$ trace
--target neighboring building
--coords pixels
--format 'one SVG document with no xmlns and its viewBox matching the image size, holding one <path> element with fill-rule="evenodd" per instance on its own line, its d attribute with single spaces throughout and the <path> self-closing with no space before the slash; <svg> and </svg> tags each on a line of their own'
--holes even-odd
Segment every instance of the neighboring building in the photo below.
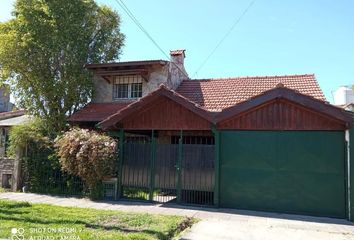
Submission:
<svg viewBox="0 0 354 240">
<path fill-rule="evenodd" d="M 12 126 L 21 125 L 28 122 L 31 118 L 26 114 L 24 110 L 18 110 L 16 111 L 6 112 L 0 113 L 0 157 L 6 157 L 6 153 L 8 142 L 9 132 Z"/>
<path fill-rule="evenodd" d="M 335 105 L 344 109 L 348 111 L 354 111 L 354 92 L 352 88 L 347 86 L 340 86 L 336 91 L 332 92 L 333 96 L 334 104 Z"/>
<path fill-rule="evenodd" d="M 352 176 L 346 171 L 349 136 L 354 138 L 348 131 L 352 124 L 352 116 L 342 109 L 328 103 L 313 74 L 276 76 L 241 77 L 214 79 L 189 79 L 183 66 L 185 54 L 185 50 L 171 51 L 171 61 L 154 60 L 86 65 L 94 73 L 95 93 L 93 101 L 70 117 L 71 123 L 86 127 L 97 127 L 119 137 L 119 156 L 118 176 L 116 184 L 117 198 L 143 198 L 160 202 L 176 201 L 180 203 L 197 204 L 246 209 L 285 212 L 345 218 L 353 211 L 348 205 L 354 206 L 354 198 L 350 198 L 347 187 Z"/>
<path fill-rule="evenodd" d="M 24 124 L 30 121 L 30 117 L 29 117 L 24 110 L 16 110 L 18 111 L 4 112 L 0 113 L 0 187 L 5 188 L 12 188 L 12 186 L 15 164 L 14 159 L 9 158 L 7 155 L 7 150 L 8 146 L 9 136 L 10 129 L 14 126 Z"/>
<path fill-rule="evenodd" d="M 10 93 L 6 85 L 1 88 L 0 89 L 0 113 L 3 112 L 5 112 L 12 111 L 13 107 L 13 105 L 10 101 Z"/>
</svg>

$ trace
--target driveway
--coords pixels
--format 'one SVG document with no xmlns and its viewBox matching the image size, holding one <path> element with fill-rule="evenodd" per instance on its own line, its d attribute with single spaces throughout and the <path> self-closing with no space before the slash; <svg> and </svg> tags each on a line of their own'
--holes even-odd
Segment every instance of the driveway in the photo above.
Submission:
<svg viewBox="0 0 354 240">
<path fill-rule="evenodd" d="M 223 219 L 215 219 L 211 218 L 203 220 L 195 225 L 183 235 L 181 239 L 186 240 L 213 240 L 220 239 L 227 240 L 231 239 L 240 240 L 328 240 L 345 240 L 354 239 L 354 227 L 349 223 L 337 222 L 340 220 L 335 220 L 320 218 L 315 218 L 303 216 L 295 216 L 287 215 L 290 219 L 272 217 L 271 214 L 267 217 L 234 215 L 227 220 Z M 298 219 L 297 220 L 291 219 L 293 217 Z"/>
<path fill-rule="evenodd" d="M 182 235 L 181 239 L 187 240 L 195 240 L 199 239 L 204 240 L 232 239 L 241 240 L 293 240 L 297 239 L 302 240 L 345 240 L 354 239 L 354 224 L 343 219 L 337 219 L 313 217 L 297 215 L 281 214 L 230 209 L 222 209 L 184 206 L 173 204 L 159 204 L 138 202 L 116 201 L 102 201 L 98 202 L 87 199 L 68 197 L 63 197 L 26 193 L 0 193 L 0 199 L 6 199 L 20 201 L 26 201 L 32 203 L 44 203 L 63 206 L 117 210 L 131 212 L 141 212 L 154 214 L 175 215 L 194 217 L 202 220 Z"/>
</svg>

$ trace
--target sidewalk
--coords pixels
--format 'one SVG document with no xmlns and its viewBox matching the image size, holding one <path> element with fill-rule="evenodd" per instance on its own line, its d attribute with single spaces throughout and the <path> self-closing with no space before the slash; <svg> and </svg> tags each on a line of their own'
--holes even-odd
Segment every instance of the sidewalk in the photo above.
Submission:
<svg viewBox="0 0 354 240">
<path fill-rule="evenodd" d="M 128 212 L 138 212 L 156 214 L 185 216 L 203 219 L 208 218 L 213 216 L 218 218 L 227 219 L 231 217 L 231 215 L 223 213 L 217 213 L 217 209 L 196 207 L 187 207 L 175 204 L 168 204 L 168 205 L 145 202 L 137 201 L 95 201 L 85 198 L 67 197 L 28 193 L 21 193 L 7 192 L 5 193 L 0 193 L 0 199 L 5 199 L 19 201 L 26 201 L 32 203 L 43 203 L 61 206 L 102 209 L 123 211 Z"/>
<path fill-rule="evenodd" d="M 240 237 L 237 239 L 248 239 L 253 236 L 251 239 L 267 239 L 267 237 L 284 236 L 282 233 L 296 233 L 300 236 L 318 236 L 318 238 L 301 238 L 304 239 L 354 239 L 354 224 L 343 219 L 338 219 L 314 217 L 297 215 L 284 214 L 228 209 L 184 206 L 175 204 L 158 204 L 141 202 L 123 201 L 101 201 L 97 202 L 86 199 L 70 197 L 62 197 L 45 195 L 28 193 L 17 193 L 9 192 L 7 193 L 0 193 L 0 199 L 5 199 L 19 201 L 26 201 L 32 203 L 43 203 L 61 206 L 115 210 L 129 212 L 137 212 L 154 214 L 175 215 L 194 217 L 204 220 L 192 227 L 192 230 L 183 237 L 183 239 L 214 239 L 223 236 L 223 239 L 234 239 L 235 235 Z M 289 236 L 289 239 L 296 239 Z"/>
</svg>

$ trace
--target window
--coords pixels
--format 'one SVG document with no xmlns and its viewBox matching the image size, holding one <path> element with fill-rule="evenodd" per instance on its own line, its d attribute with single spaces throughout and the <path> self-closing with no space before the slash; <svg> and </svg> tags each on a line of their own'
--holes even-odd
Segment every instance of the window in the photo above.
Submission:
<svg viewBox="0 0 354 240">
<path fill-rule="evenodd" d="M 116 96 L 115 98 L 128 98 L 129 90 L 129 84 L 125 84 L 125 83 L 123 84 L 115 84 L 115 88 Z"/>
<path fill-rule="evenodd" d="M 138 98 L 142 96 L 142 83 L 132 83 L 131 86 L 131 96 L 129 97 L 134 98 Z"/>
<path fill-rule="evenodd" d="M 142 81 L 141 77 L 136 75 L 131 75 L 133 76 L 119 76 L 115 78 L 113 88 L 113 98 L 114 100 L 119 99 L 133 99 L 142 97 Z"/>
</svg>

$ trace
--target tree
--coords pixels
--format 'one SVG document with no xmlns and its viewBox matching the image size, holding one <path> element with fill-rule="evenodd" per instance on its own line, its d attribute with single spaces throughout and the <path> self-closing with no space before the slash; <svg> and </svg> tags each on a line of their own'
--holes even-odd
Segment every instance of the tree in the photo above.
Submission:
<svg viewBox="0 0 354 240">
<path fill-rule="evenodd" d="M 0 24 L 0 77 L 2 81 L 10 84 L 20 107 L 27 109 L 31 114 L 40 116 L 46 120 L 52 131 L 57 132 L 64 129 L 66 117 L 74 111 L 90 100 L 92 92 L 92 77 L 89 72 L 84 69 L 84 65 L 88 63 L 97 63 L 113 61 L 119 57 L 125 36 L 120 31 L 120 18 L 117 13 L 106 6 L 99 6 L 92 0 L 16 0 L 13 14 L 14 18 L 6 22 Z"/>
<path fill-rule="evenodd" d="M 114 139 L 104 134 L 101 134 L 91 130 L 74 128 L 60 136 L 55 141 L 55 145 L 57 149 L 57 152 L 62 169 L 72 175 L 79 176 L 86 184 L 89 188 L 91 193 L 91 197 L 96 198 L 100 196 L 97 190 L 105 177 L 114 175 L 116 154 L 116 143 Z"/>
</svg>

